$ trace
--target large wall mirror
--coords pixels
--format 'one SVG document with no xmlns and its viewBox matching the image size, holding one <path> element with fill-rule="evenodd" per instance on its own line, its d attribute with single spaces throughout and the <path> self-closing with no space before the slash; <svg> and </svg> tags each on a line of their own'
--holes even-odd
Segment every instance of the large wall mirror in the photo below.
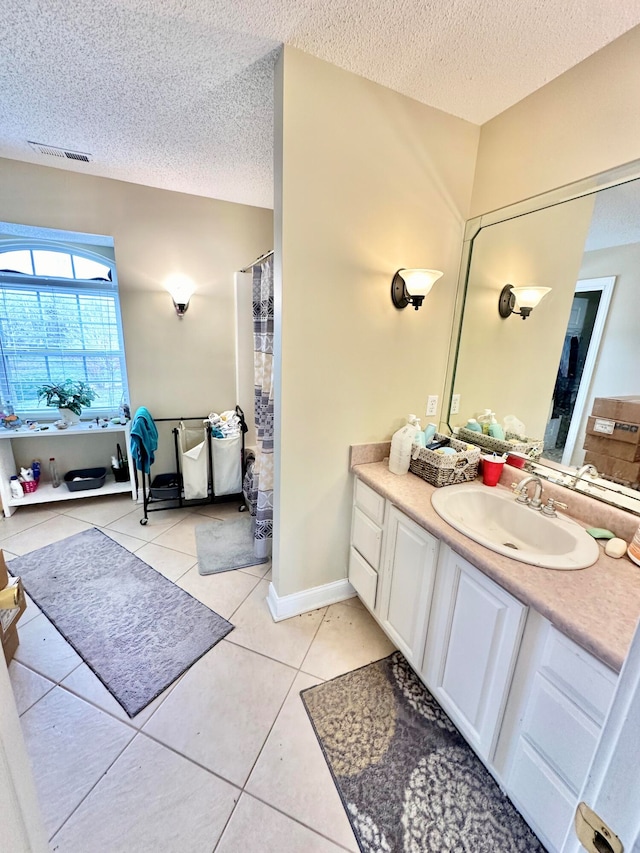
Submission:
<svg viewBox="0 0 640 853">
<path fill-rule="evenodd" d="M 450 372 L 451 394 L 456 396 L 458 412 L 449 411 L 448 425 L 459 426 L 489 407 L 499 422 L 513 414 L 525 425 L 528 437 L 544 439 L 544 451 L 535 466 L 536 473 L 640 514 L 640 493 L 637 489 L 640 452 L 624 447 L 627 478 L 604 470 L 604 477 L 575 479 L 578 470 L 604 448 L 588 437 L 588 421 L 596 398 L 640 395 L 640 162 L 618 170 L 469 222 L 464 255 L 468 260 L 459 298 L 459 336 L 453 347 Z M 505 318 L 499 312 L 499 296 L 507 284 L 519 287 L 535 285 L 552 288 L 526 319 L 515 313 Z"/>
</svg>

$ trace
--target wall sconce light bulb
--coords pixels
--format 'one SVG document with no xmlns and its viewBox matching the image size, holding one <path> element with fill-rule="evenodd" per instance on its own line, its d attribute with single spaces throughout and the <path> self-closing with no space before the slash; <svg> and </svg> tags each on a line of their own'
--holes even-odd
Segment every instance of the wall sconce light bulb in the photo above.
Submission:
<svg viewBox="0 0 640 853">
<path fill-rule="evenodd" d="M 176 312 L 179 318 L 182 318 L 188 309 L 190 300 L 195 290 L 193 282 L 189 277 L 181 274 L 173 274 L 165 282 L 165 288 L 171 295 Z"/>
</svg>

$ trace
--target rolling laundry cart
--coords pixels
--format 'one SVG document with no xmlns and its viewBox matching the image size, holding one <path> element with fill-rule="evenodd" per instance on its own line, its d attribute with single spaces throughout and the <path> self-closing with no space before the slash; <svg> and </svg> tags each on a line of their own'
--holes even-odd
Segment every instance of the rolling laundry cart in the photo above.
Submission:
<svg viewBox="0 0 640 853">
<path fill-rule="evenodd" d="M 242 486 L 245 469 L 245 435 L 247 428 L 242 409 L 236 405 L 236 413 L 240 420 L 240 435 L 229 439 L 213 438 L 209 417 L 175 418 L 164 418 L 154 419 L 155 423 L 172 422 L 178 424 L 172 429 L 175 457 L 175 472 L 153 476 L 150 466 L 145 465 L 144 447 L 141 474 L 141 483 L 143 503 L 143 516 L 140 520 L 140 525 L 147 525 L 149 512 L 175 509 L 214 503 L 239 501 L 239 512 L 246 508 Z M 147 466 L 150 470 L 145 472 Z"/>
</svg>

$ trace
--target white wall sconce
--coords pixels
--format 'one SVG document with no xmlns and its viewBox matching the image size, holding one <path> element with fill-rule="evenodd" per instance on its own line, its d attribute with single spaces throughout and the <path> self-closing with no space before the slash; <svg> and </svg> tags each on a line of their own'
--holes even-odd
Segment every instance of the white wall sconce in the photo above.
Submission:
<svg viewBox="0 0 640 853">
<path fill-rule="evenodd" d="M 179 318 L 182 318 L 188 309 L 190 300 L 195 290 L 195 286 L 189 277 L 179 274 L 174 274 L 167 279 L 165 283 L 165 288 L 171 295 L 176 312 Z"/>
<path fill-rule="evenodd" d="M 523 320 L 527 319 L 533 310 L 552 288 L 546 287 L 533 286 L 525 287 L 517 287 L 507 284 L 503 288 L 500 294 L 499 301 L 499 313 L 501 317 L 506 318 L 514 314 L 521 316 Z M 515 310 L 516 304 L 520 311 Z"/>
<path fill-rule="evenodd" d="M 419 309 L 426 296 L 430 291 L 436 281 L 444 274 L 440 271 L 429 269 L 409 269 L 401 268 L 394 275 L 391 286 L 391 295 L 394 306 L 399 309 L 404 309 L 407 305 L 412 304 L 415 310 Z"/>
</svg>

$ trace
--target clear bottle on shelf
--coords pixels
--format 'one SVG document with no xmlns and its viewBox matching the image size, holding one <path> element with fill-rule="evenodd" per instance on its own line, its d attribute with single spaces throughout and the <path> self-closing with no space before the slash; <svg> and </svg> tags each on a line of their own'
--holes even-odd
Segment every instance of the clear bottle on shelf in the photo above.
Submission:
<svg viewBox="0 0 640 853">
<path fill-rule="evenodd" d="M 24 497 L 24 492 L 21 484 L 19 480 L 17 475 L 13 475 L 10 479 L 10 490 L 13 498 L 18 499 Z"/>
<path fill-rule="evenodd" d="M 52 487 L 56 488 L 60 486 L 60 481 L 57 469 L 55 458 L 51 457 L 49 460 L 49 473 Z"/>
</svg>

